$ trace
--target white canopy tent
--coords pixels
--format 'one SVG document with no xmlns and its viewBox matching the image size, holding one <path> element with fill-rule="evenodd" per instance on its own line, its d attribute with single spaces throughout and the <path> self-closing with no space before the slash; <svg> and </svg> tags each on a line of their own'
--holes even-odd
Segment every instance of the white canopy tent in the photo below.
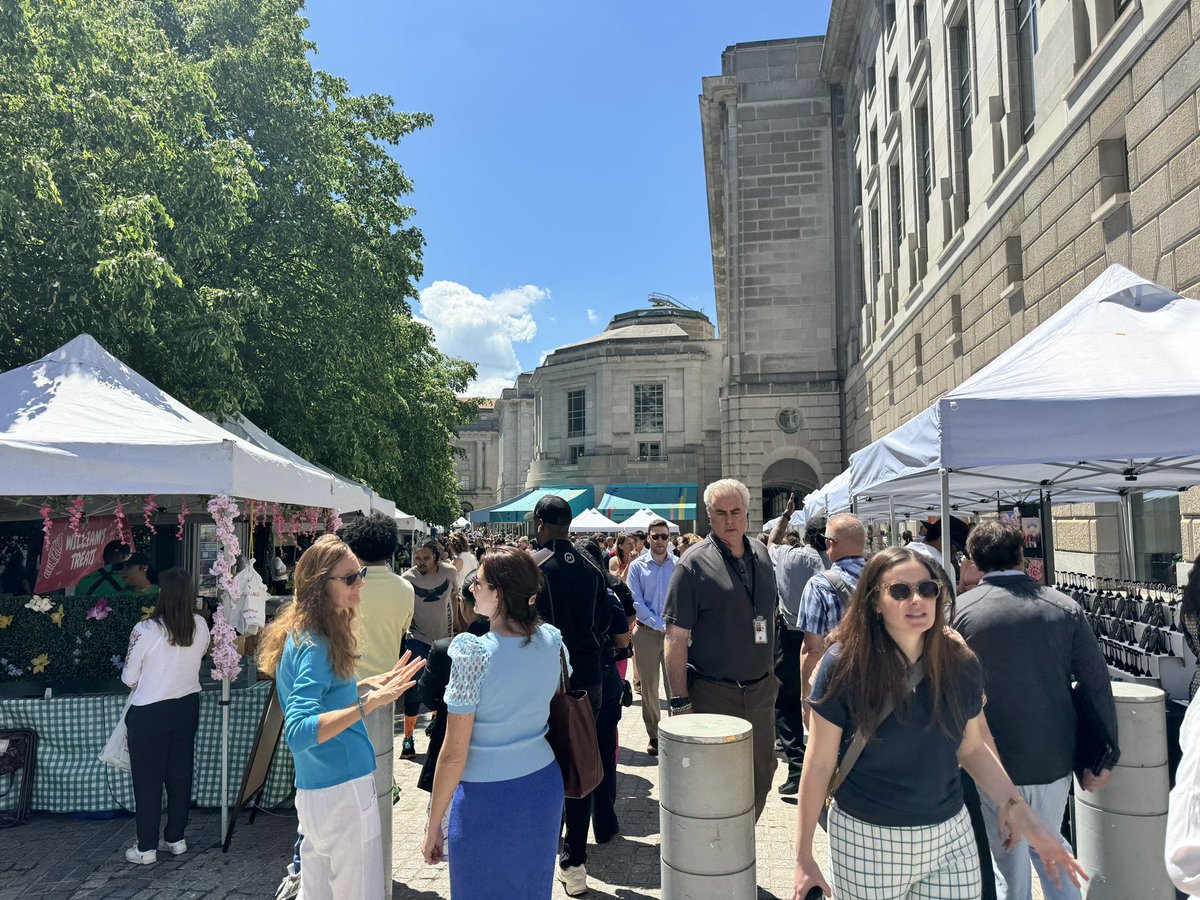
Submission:
<svg viewBox="0 0 1200 900">
<path fill-rule="evenodd" d="M 616 523 L 593 507 L 581 513 L 573 519 L 570 525 L 571 532 L 578 533 L 615 533 L 625 530 L 625 525 Z"/>
<path fill-rule="evenodd" d="M 805 496 L 802 510 L 810 520 L 826 519 L 835 514 L 850 511 L 850 470 L 848 469 L 840 473 L 820 488 Z"/>
<path fill-rule="evenodd" d="M 160 494 L 217 494 L 300 505 L 336 508 L 344 497 L 337 478 L 307 463 L 301 465 L 233 434 L 173 398 L 105 351 L 90 335 L 83 334 L 39 360 L 0 375 L 0 496 Z"/>
<path fill-rule="evenodd" d="M 630 532 L 640 530 L 647 530 L 652 522 L 663 517 L 647 508 L 640 510 L 620 524 L 618 531 Z M 669 531 L 676 534 L 680 532 L 679 525 L 664 519 L 667 523 Z"/>
<path fill-rule="evenodd" d="M 798 531 L 804 531 L 807 521 L 807 513 L 806 509 L 799 509 L 794 512 L 789 521 L 789 528 Z M 773 530 L 783 516 L 778 516 L 764 523 L 762 530 L 765 534 Z"/>
<path fill-rule="evenodd" d="M 450 527 L 453 529 L 469 529 L 471 525 L 470 520 L 465 517 L 460 517 L 454 521 Z"/>
<path fill-rule="evenodd" d="M 416 532 L 427 534 L 429 533 L 428 525 L 423 521 L 416 517 L 396 509 L 395 515 L 397 526 L 401 531 Z"/>
<path fill-rule="evenodd" d="M 997 502 L 1018 502 L 1048 493 L 1054 502 L 1118 500 L 1132 492 L 1183 488 L 1200 483 L 1200 366 L 1196 365 L 1200 336 L 1200 305 L 1114 264 L 1058 312 L 1000 356 L 906 424 L 851 456 L 852 496 L 871 503 L 924 504 L 937 497 L 940 515 L 948 517 L 953 509 L 996 508 Z"/>
</svg>

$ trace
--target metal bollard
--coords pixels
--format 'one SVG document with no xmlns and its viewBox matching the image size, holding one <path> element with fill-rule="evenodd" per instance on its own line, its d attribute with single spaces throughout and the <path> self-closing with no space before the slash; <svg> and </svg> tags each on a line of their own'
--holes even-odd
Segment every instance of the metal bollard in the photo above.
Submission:
<svg viewBox="0 0 1200 900">
<path fill-rule="evenodd" d="M 1116 681 L 1112 685 L 1116 708 L 1121 757 L 1106 788 L 1094 793 L 1084 792 L 1076 780 L 1075 789 L 1075 815 L 1078 858 L 1090 877 L 1083 890 L 1087 900 L 1174 900 L 1176 893 L 1165 871 L 1164 852 L 1169 786 L 1164 692 L 1159 687 Z"/>
<path fill-rule="evenodd" d="M 672 900 L 740 900 L 757 896 L 751 723 L 737 717 L 708 714 L 694 714 L 663 719 L 659 726 L 659 771 L 662 897 Z"/>
</svg>

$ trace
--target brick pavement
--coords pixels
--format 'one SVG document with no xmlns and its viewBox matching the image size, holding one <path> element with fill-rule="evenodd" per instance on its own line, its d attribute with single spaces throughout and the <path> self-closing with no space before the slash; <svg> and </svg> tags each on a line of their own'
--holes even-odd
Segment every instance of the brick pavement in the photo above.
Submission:
<svg viewBox="0 0 1200 900">
<path fill-rule="evenodd" d="M 187 898 L 191 900 L 221 900 L 225 898 L 272 898 L 289 856 L 297 822 L 290 811 L 280 815 L 259 814 L 253 826 L 241 817 L 229 854 L 221 854 L 215 843 L 220 821 L 217 812 L 194 810 L 188 829 L 189 853 L 139 868 L 124 862 L 124 849 L 132 843 L 134 832 L 132 817 L 107 820 L 85 820 L 60 815 L 38 814 L 27 825 L 0 831 L 0 900 L 31 897 L 40 900 L 141 900 L 145 898 Z M 659 880 L 657 782 L 655 761 L 643 753 L 647 740 L 636 703 L 622 718 L 618 811 L 622 833 L 607 845 L 589 848 L 588 871 L 593 900 L 646 900 L 660 897 Z M 396 779 L 402 790 L 395 812 L 393 900 L 438 900 L 449 897 L 447 866 L 426 867 L 419 852 L 428 795 L 414 787 L 423 755 L 415 762 L 396 761 Z M 756 831 L 759 899 L 791 897 L 795 806 L 772 792 Z M 823 833 L 818 832 L 818 859 L 826 853 Z M 423 750 L 426 739 L 418 733 L 418 750 Z M 784 770 L 780 766 L 775 784 L 782 783 Z M 555 899 L 566 896 L 556 884 Z"/>
</svg>

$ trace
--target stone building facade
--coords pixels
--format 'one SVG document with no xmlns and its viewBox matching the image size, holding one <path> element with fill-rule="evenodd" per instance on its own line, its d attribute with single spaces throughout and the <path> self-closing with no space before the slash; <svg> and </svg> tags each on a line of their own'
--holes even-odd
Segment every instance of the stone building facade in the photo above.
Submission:
<svg viewBox="0 0 1200 900">
<path fill-rule="evenodd" d="M 845 176 L 840 134 L 831 124 L 840 109 L 821 73 L 822 37 L 739 44 L 724 51 L 721 75 L 704 79 L 700 101 L 719 329 L 723 339 L 720 393 L 722 474 L 743 480 L 751 490 L 752 521 L 780 513 L 790 490 L 803 494 L 840 472 L 846 454 L 842 394 L 852 329 L 845 326 L 854 309 L 849 297 L 838 292 L 838 259 L 846 253 L 835 237 L 845 210 L 839 209 L 838 186 Z"/>
<path fill-rule="evenodd" d="M 524 491 L 526 478 L 533 455 L 533 418 L 534 398 L 530 384 L 532 373 L 523 373 L 512 388 L 505 389 L 499 398 L 481 400 L 479 414 L 474 421 L 459 429 L 453 445 L 462 452 L 457 463 L 459 483 L 459 499 L 464 515 L 514 498 Z"/>
</svg>

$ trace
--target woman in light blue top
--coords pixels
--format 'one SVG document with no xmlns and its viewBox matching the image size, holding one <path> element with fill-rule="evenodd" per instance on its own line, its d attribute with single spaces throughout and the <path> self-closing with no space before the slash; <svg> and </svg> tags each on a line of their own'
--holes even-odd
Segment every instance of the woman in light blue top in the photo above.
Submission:
<svg viewBox="0 0 1200 900">
<path fill-rule="evenodd" d="M 319 900 L 353 897 L 374 900 L 386 894 L 374 781 L 375 755 L 363 721 L 368 713 L 393 702 L 414 684 L 412 677 L 425 661 L 409 662 L 407 653 L 391 671 L 355 684 L 353 677 L 357 655 L 353 625 L 365 570 L 346 544 L 331 534 L 319 538 L 302 556 L 295 570 L 296 597 L 263 632 L 258 653 L 259 668 L 274 677 L 285 721 L 284 733 L 295 760 L 296 781 L 304 897 Z"/>
<path fill-rule="evenodd" d="M 558 686 L 565 649 L 558 629 L 539 622 L 535 600 L 541 581 L 540 571 L 529 556 L 513 548 L 498 547 L 484 555 L 473 587 L 476 613 L 490 618 L 490 631 L 485 635 L 460 634 L 450 643 L 451 675 L 444 697 L 448 712 L 446 737 L 438 761 L 423 852 L 427 863 L 438 863 L 449 841 L 451 896 L 456 900 L 483 900 L 487 898 L 551 898 L 564 795 L 561 772 L 546 737 L 550 701 Z M 441 823 L 448 808 L 450 813 L 448 834 L 443 834 Z"/>
</svg>

